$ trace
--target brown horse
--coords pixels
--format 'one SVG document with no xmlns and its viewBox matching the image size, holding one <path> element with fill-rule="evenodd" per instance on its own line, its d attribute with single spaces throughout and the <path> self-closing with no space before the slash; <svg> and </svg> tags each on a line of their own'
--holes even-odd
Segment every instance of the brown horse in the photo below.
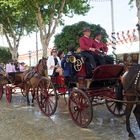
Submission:
<svg viewBox="0 0 140 140">
<path fill-rule="evenodd" d="M 31 105 L 34 105 L 34 101 L 36 92 L 36 88 L 41 77 L 44 76 L 45 76 L 45 71 L 47 70 L 46 59 L 44 58 L 40 60 L 36 67 L 35 67 L 30 70 L 28 70 L 22 73 L 16 73 L 13 82 L 14 80 L 14 84 L 20 87 L 21 87 L 21 90 L 22 88 L 24 93 L 25 93 L 27 100 L 27 105 L 30 105 L 29 94 L 30 90 L 32 95 L 32 100 Z"/>
<path fill-rule="evenodd" d="M 136 64 L 138 65 L 135 65 L 131 66 L 128 70 L 123 76 L 123 78 L 122 82 L 124 90 L 124 94 L 126 98 L 127 103 L 126 106 L 126 128 L 129 134 L 129 137 L 132 137 L 130 138 L 135 139 L 135 137 L 131 130 L 130 123 L 130 116 L 133 108 L 134 108 L 133 112 L 134 114 L 139 127 L 140 129 L 140 65 Z"/>
</svg>

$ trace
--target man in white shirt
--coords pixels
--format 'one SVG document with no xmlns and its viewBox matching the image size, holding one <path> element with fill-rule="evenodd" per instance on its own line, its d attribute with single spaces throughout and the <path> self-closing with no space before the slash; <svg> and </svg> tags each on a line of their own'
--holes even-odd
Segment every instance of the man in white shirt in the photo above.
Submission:
<svg viewBox="0 0 140 140">
<path fill-rule="evenodd" d="M 6 66 L 6 73 L 16 72 L 14 64 L 9 61 L 8 65 L 7 63 Z"/>
</svg>

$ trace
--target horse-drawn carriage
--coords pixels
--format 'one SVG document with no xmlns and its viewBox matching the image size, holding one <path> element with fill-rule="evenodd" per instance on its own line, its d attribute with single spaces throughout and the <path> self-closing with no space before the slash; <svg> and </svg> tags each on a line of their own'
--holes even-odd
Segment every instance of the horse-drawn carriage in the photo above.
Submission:
<svg viewBox="0 0 140 140">
<path fill-rule="evenodd" d="M 39 88 L 39 84 L 41 83 L 42 79 L 47 81 L 48 79 L 44 77 L 47 66 L 46 65 L 46 59 L 42 59 L 37 65 L 37 66 L 28 70 L 24 72 L 11 72 L 7 74 L 6 73 L 3 69 L 3 73 L 0 74 L 0 99 L 2 99 L 3 94 L 5 91 L 7 102 L 10 103 L 12 99 L 12 94 L 17 93 L 22 93 L 23 96 L 27 97 L 27 101 L 28 105 L 30 104 L 29 97 L 29 93 L 30 91 L 33 97 L 32 104 L 34 99 L 37 95 L 36 93 L 37 91 L 41 92 L 37 89 Z M 3 89 L 5 89 L 4 92 L 3 91 L 2 93 Z M 45 84 L 44 86 L 46 86 Z"/>
<path fill-rule="evenodd" d="M 37 97 L 40 109 L 42 110 L 45 115 L 50 116 L 54 113 L 55 113 L 57 107 L 58 101 L 58 96 L 68 94 L 69 97 L 68 106 L 70 114 L 73 120 L 77 125 L 81 127 L 85 127 L 88 126 L 92 119 L 93 113 L 93 106 L 101 104 L 98 100 L 104 100 L 107 107 L 109 111 L 113 114 L 117 116 L 121 116 L 124 115 L 125 109 L 125 104 L 123 104 L 123 108 L 118 107 L 122 104 L 117 101 L 119 100 L 123 100 L 122 90 L 122 86 L 120 81 L 120 77 L 123 73 L 125 68 L 121 65 L 106 65 L 98 66 L 93 72 L 93 76 L 89 79 L 86 78 L 85 65 L 82 59 L 78 59 L 74 58 L 75 60 L 69 63 L 74 63 L 73 68 L 77 71 L 75 83 L 70 79 L 74 79 L 74 76 L 69 79 L 68 79 L 62 76 L 52 76 L 51 78 L 50 85 L 45 88 L 46 89 L 42 89 L 39 91 L 44 91 L 44 93 L 39 93 Z M 67 83 L 74 85 L 69 87 Z"/>
</svg>

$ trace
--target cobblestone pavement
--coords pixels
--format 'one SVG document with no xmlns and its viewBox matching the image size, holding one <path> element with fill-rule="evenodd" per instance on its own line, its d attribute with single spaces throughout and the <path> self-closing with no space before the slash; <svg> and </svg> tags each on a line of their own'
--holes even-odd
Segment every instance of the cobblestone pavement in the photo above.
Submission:
<svg viewBox="0 0 140 140">
<path fill-rule="evenodd" d="M 104 105 L 96 107 L 94 107 L 93 115 L 94 115 L 92 123 L 91 123 L 87 129 L 80 128 L 74 124 L 69 115 L 67 107 L 63 99 L 59 99 L 59 105 L 56 113 L 50 118 L 46 117 L 42 114 L 41 113 L 36 103 L 34 107 L 27 107 L 26 104 L 26 100 L 24 97 L 20 96 L 14 96 L 13 99 L 12 103 L 10 105 L 6 103 L 5 98 L 3 98 L 0 104 L 0 140 L 128 140 L 127 133 L 125 127 L 125 119 L 123 118 L 116 118 L 106 109 Z M 140 132 L 137 126 L 137 124 L 133 116 L 131 117 L 132 127 L 133 131 L 138 140 L 140 140 Z"/>
</svg>

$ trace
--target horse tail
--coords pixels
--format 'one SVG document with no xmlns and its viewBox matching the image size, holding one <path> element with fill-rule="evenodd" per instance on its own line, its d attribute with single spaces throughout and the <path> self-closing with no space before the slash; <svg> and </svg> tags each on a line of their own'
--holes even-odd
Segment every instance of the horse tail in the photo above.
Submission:
<svg viewBox="0 0 140 140">
<path fill-rule="evenodd" d="M 118 100 L 123 101 L 123 86 L 120 81 L 119 83 L 118 81 L 118 83 L 115 88 L 116 98 Z M 118 110 L 118 111 L 122 110 L 123 104 L 122 102 L 116 102 L 116 106 Z"/>
</svg>

